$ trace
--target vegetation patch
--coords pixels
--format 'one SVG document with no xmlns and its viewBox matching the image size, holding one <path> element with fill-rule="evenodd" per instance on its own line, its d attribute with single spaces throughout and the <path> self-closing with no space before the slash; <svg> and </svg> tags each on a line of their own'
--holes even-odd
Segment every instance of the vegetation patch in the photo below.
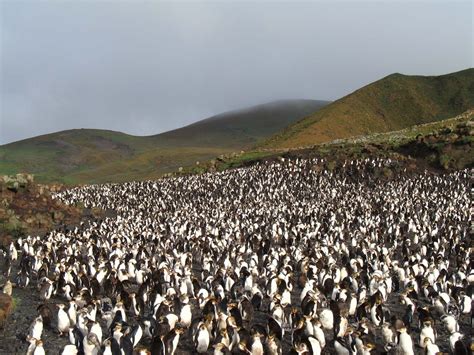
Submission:
<svg viewBox="0 0 474 355">
<path fill-rule="evenodd" d="M 420 124 L 438 121 L 460 114 L 466 110 L 474 108 L 474 69 L 468 69 L 459 72 L 441 76 L 409 76 L 398 74 L 390 75 L 380 80 L 370 84 L 338 100 L 301 120 L 290 125 L 285 129 L 263 142 L 260 148 L 296 148 L 362 135 L 398 130 Z"/>
</svg>

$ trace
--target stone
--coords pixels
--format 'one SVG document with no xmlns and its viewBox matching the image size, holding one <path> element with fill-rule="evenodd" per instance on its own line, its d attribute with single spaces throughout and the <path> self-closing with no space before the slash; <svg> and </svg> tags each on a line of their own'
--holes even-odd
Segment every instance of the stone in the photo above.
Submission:
<svg viewBox="0 0 474 355">
<path fill-rule="evenodd" d="M 0 328 L 4 328 L 3 327 L 7 319 L 12 312 L 13 310 L 13 301 L 12 297 L 6 294 L 2 293 L 0 293 Z"/>
</svg>

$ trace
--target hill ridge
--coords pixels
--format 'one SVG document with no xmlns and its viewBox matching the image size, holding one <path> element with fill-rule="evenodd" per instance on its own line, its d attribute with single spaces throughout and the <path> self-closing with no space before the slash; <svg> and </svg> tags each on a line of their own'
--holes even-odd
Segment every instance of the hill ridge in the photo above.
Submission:
<svg viewBox="0 0 474 355">
<path fill-rule="evenodd" d="M 0 146 L 0 175 L 13 174 L 23 172 L 34 173 L 39 182 L 61 182 L 71 184 L 86 182 L 90 183 L 99 182 L 155 178 L 184 166 L 213 158 L 221 154 L 226 154 L 252 147 L 258 141 L 271 135 L 297 119 L 317 110 L 327 102 L 312 100 L 287 100 L 283 102 L 272 102 L 246 108 L 243 115 L 240 110 L 227 112 L 221 115 L 223 119 L 203 120 L 174 130 L 153 135 L 138 136 L 118 131 L 89 128 L 78 128 L 60 131 L 25 139 Z M 268 108 L 262 111 L 261 107 Z"/>
<path fill-rule="evenodd" d="M 391 74 L 354 91 L 326 106 L 317 112 L 294 123 L 265 141 L 259 146 L 276 147 L 295 147 L 303 145 L 315 144 L 341 138 L 347 138 L 353 136 L 401 129 L 412 125 L 434 121 L 454 116 L 474 106 L 474 68 L 469 68 L 458 72 L 435 76 L 408 75 L 397 73 Z"/>
</svg>

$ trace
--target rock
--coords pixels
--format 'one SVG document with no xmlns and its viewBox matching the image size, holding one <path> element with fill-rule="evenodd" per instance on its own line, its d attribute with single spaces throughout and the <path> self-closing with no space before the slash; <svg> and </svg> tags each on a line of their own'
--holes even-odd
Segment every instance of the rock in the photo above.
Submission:
<svg viewBox="0 0 474 355">
<path fill-rule="evenodd" d="M 25 175 L 27 174 L 17 174 L 16 177 L 16 182 L 18 183 L 19 187 L 24 188 L 28 185 L 28 181 Z"/>
<path fill-rule="evenodd" d="M 0 293 L 0 328 L 4 328 L 3 327 L 9 315 L 12 313 L 13 309 L 13 301 L 12 297 L 6 294 L 2 293 Z"/>
<path fill-rule="evenodd" d="M 18 192 L 19 188 L 19 184 L 18 182 L 13 180 L 9 180 L 6 184 L 7 189 L 13 192 Z"/>
<path fill-rule="evenodd" d="M 63 213 L 59 211 L 53 211 L 52 213 L 52 217 L 55 222 L 59 222 L 63 220 L 64 218 L 64 213 Z"/>
<path fill-rule="evenodd" d="M 455 134 L 456 133 L 453 133 L 449 134 L 447 138 L 449 140 L 447 141 L 453 142 L 459 139 L 459 135 Z"/>
<path fill-rule="evenodd" d="M 24 174 L 25 177 L 28 182 L 29 183 L 33 183 L 34 181 L 34 175 L 32 174 Z"/>
</svg>

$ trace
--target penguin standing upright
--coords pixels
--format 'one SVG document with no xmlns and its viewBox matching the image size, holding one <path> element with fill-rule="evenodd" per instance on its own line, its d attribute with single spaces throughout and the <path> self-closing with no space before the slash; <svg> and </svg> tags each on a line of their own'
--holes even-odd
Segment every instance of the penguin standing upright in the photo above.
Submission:
<svg viewBox="0 0 474 355">
<path fill-rule="evenodd" d="M 43 332 L 43 321 L 41 316 L 37 316 L 39 317 L 36 317 L 30 327 L 30 336 L 33 338 L 40 340 Z"/>
<path fill-rule="evenodd" d="M 210 335 L 208 330 L 204 323 L 201 323 L 198 327 L 196 335 L 194 340 L 195 346 L 196 351 L 199 353 L 206 353 L 208 349 L 210 342 Z"/>
<path fill-rule="evenodd" d="M 163 341 L 165 345 L 166 349 L 166 353 L 172 355 L 176 352 L 179 342 L 181 334 L 183 334 L 184 330 L 185 329 L 180 326 L 178 326 L 174 328 L 164 337 Z"/>
<path fill-rule="evenodd" d="M 414 350 L 413 343 L 411 337 L 407 332 L 407 329 L 403 327 L 403 328 L 399 329 L 398 344 L 398 354 L 403 355 L 414 355 Z"/>
<path fill-rule="evenodd" d="M 68 333 L 69 332 L 70 324 L 70 320 L 68 315 L 64 310 L 65 307 L 64 304 L 59 304 L 57 305 L 58 309 L 58 312 L 57 317 L 58 321 L 57 328 L 59 332 L 59 335 L 62 336 Z"/>
</svg>

